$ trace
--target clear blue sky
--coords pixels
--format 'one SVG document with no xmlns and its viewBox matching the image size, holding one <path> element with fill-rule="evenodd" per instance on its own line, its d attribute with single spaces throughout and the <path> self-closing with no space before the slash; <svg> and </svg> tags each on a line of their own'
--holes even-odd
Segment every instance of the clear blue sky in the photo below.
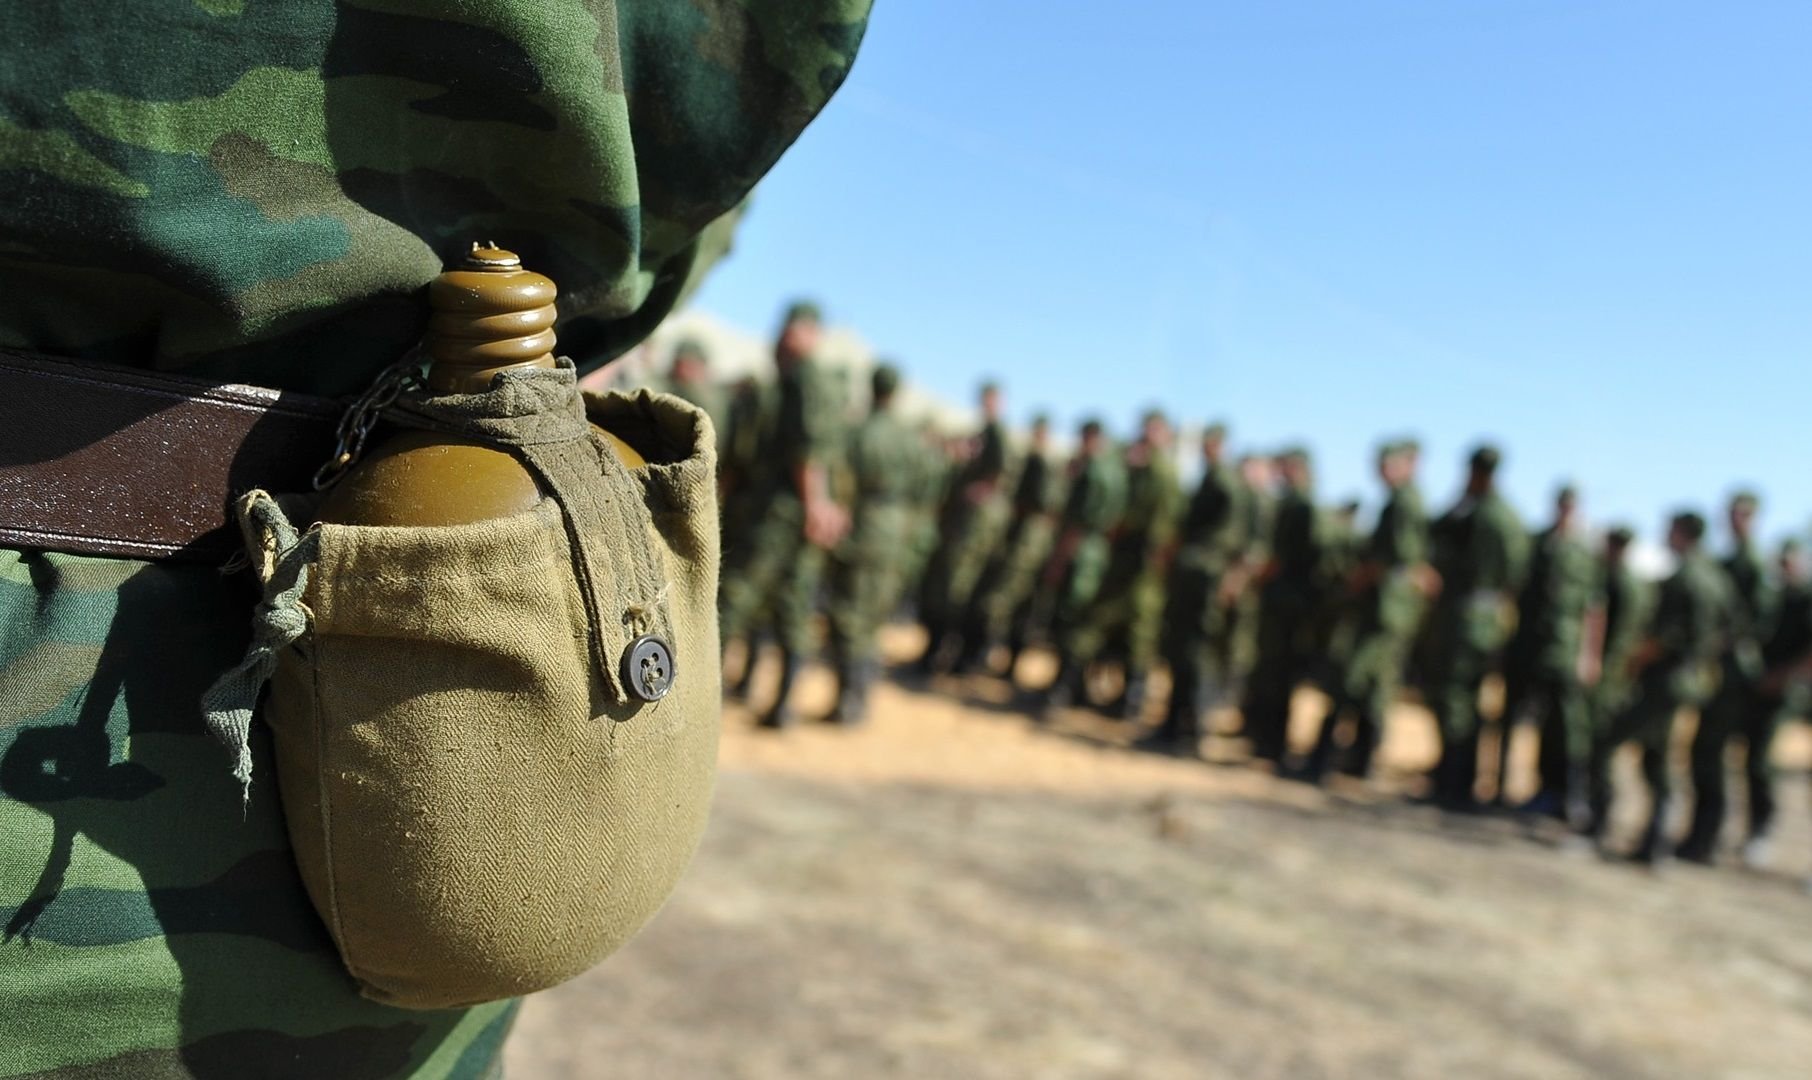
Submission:
<svg viewBox="0 0 1812 1080">
<path fill-rule="evenodd" d="M 1227 418 L 1241 446 L 1304 440 L 1316 450 L 1323 496 L 1374 495 L 1369 451 L 1380 433 L 1416 432 L 1425 442 L 1424 491 L 1439 505 L 1453 493 L 1463 448 L 1487 434 L 1507 447 L 1506 489 L 1537 520 L 1558 478 L 1578 478 L 1590 519 L 1628 519 L 1652 538 L 1663 509 L 1686 502 L 1714 510 L 1734 482 L 1761 488 L 1770 535 L 1812 523 L 1812 62 L 1812 3 L 1519 0 L 1231 3 L 1224 0 L 881 0 L 848 85 L 760 190 L 733 257 L 701 293 L 699 304 L 749 329 L 768 329 L 784 296 L 813 294 L 935 392 L 964 401 L 984 373 L 1005 379 L 1016 419 L 1046 407 L 1066 422 L 1097 411 L 1123 432 L 1150 402 L 1189 418 Z"/>
</svg>

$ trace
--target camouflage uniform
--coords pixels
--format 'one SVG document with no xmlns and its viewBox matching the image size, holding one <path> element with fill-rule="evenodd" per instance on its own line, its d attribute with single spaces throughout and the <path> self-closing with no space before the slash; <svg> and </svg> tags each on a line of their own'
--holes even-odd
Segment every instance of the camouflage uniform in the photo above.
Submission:
<svg viewBox="0 0 1812 1080">
<path fill-rule="evenodd" d="M 1181 498 L 1175 466 L 1162 447 L 1146 443 L 1136 449 L 1142 451 L 1125 473 L 1125 495 L 1121 519 L 1111 535 L 1108 560 L 1095 596 L 1082 620 L 1071 623 L 1060 642 L 1067 662 L 1082 672 L 1110 648 L 1124 654 L 1126 689 L 1119 708 L 1127 718 L 1136 718 L 1142 708 L 1145 681 L 1157 656 L 1163 620 L 1163 591 L 1169 547 L 1174 535 Z"/>
<path fill-rule="evenodd" d="M 1292 697 L 1297 685 L 1310 675 L 1316 659 L 1311 617 L 1321 597 L 1325 536 L 1307 482 L 1288 484 L 1277 504 L 1271 537 L 1271 560 L 1267 578 L 1261 583 L 1257 623 L 1257 656 L 1249 689 L 1246 722 L 1254 757 L 1280 764 L 1286 752 Z"/>
<path fill-rule="evenodd" d="M 940 542 L 925 572 L 921 590 L 920 617 L 928 632 L 926 665 L 935 666 L 947 641 L 961 636 L 961 622 L 980 575 L 1006 524 L 1008 510 L 1001 486 L 1009 465 L 1005 432 L 999 421 L 990 419 L 979 432 L 977 452 L 956 473 L 939 521 Z M 969 643 L 971 650 L 980 643 Z"/>
<path fill-rule="evenodd" d="M 1678 568 L 1662 586 L 1646 632 L 1647 659 L 1636 676 L 1635 696 L 1594 749 L 1592 775 L 1594 820 L 1599 831 L 1604 827 L 1611 798 L 1610 765 L 1613 752 L 1626 741 L 1640 746 L 1642 770 L 1651 792 L 1650 820 L 1635 854 L 1642 860 L 1659 860 L 1668 854 L 1664 829 L 1670 806 L 1671 786 L 1667 756 L 1676 715 L 1682 707 L 1699 706 L 1706 702 L 1720 642 L 1720 631 L 1729 599 L 1718 566 L 1696 548 L 1681 555 Z"/>
<path fill-rule="evenodd" d="M 1210 640 L 1210 654 L 1226 673 L 1227 686 L 1232 699 L 1241 703 L 1242 712 L 1249 713 L 1251 680 L 1259 655 L 1258 634 L 1261 600 L 1259 583 L 1249 578 L 1226 606 L 1221 632 Z M 1242 476 L 1238 482 L 1246 493 L 1243 565 L 1254 568 L 1264 567 L 1270 558 L 1278 501 L 1274 492 L 1266 487 L 1253 487 Z"/>
<path fill-rule="evenodd" d="M 1437 721 L 1442 742 L 1441 758 L 1432 777 L 1434 799 L 1446 806 L 1464 809 L 1473 805 L 1480 721 L 1479 698 L 1482 684 L 1511 630 L 1513 599 L 1525 573 L 1527 534 L 1512 508 L 1494 489 L 1466 495 L 1433 525 L 1430 532 L 1432 562 L 1441 579 L 1441 590 L 1428 623 L 1430 646 L 1425 674 L 1426 696 Z M 1495 470 L 1496 454 L 1481 452 L 1474 455 L 1475 463 L 1488 459 Z"/>
<path fill-rule="evenodd" d="M 1726 817 L 1726 749 L 1733 736 L 1743 738 L 1748 797 L 1748 830 L 1753 837 L 1765 836 L 1770 829 L 1775 808 L 1770 751 L 1775 730 L 1776 708 L 1760 688 L 1765 669 L 1761 648 L 1773 621 L 1775 597 L 1762 560 L 1747 542 L 1739 541 L 1735 549 L 1719 563 L 1727 582 L 1730 606 L 1726 614 L 1718 689 L 1702 711 L 1691 750 L 1694 803 L 1691 827 L 1678 852 L 1683 858 L 1711 861 Z"/>
<path fill-rule="evenodd" d="M 1004 640 L 1015 657 L 1025 648 L 1030 633 L 1039 574 L 1048 559 L 1056 530 L 1056 518 L 1063 499 L 1062 474 L 1045 453 L 1034 450 L 1025 456 L 1011 499 L 1013 516 L 1005 538 L 981 575 L 971 604 L 970 635 L 985 645 Z"/>
<path fill-rule="evenodd" d="M 724 641 L 747 640 L 763 620 L 771 618 L 782 649 L 782 676 L 775 702 L 762 719 L 771 726 L 782 726 L 789 718 L 789 696 L 803 659 L 815 651 L 813 615 L 828 556 L 823 548 L 805 540 L 806 503 L 797 484 L 796 471 L 811 462 L 823 462 L 842 437 L 839 408 L 816 360 L 800 356 L 784 366 L 775 383 L 775 406 L 757 454 L 762 468 L 751 481 L 749 498 L 760 514 L 740 541 L 724 550 L 720 626 Z"/>
<path fill-rule="evenodd" d="M 1598 681 L 1591 689 L 1588 698 L 1594 747 L 1605 735 L 1615 718 L 1628 704 L 1634 688 L 1630 673 L 1630 661 L 1648 620 L 1650 599 L 1643 584 L 1620 558 L 1614 561 L 1607 555 L 1602 561 L 1599 574 L 1597 604 L 1600 612 L 1602 644 L 1598 666 Z"/>
<path fill-rule="evenodd" d="M 6 59 L 0 66 L 0 345 L 334 396 L 360 391 L 422 336 L 422 287 L 475 239 L 496 239 L 562 285 L 561 351 L 593 368 L 635 344 L 673 308 L 699 269 L 700 233 L 737 205 L 843 78 L 864 28 L 867 0 L 705 0 L 676 13 L 669 5 L 544 5 L 519 0 L 253 3 L 146 0 L 129 6 L 53 0 L 0 8 Z M 7 1012 L 0 1076 L 472 1077 L 496 1075 L 514 1004 L 432 1012 L 398 1010 L 360 997 L 298 881 L 275 785 L 254 785 L 247 805 L 200 713 L 201 692 L 244 655 L 252 592 L 214 567 L 0 549 L 0 979 Z M 252 737 L 256 775 L 275 776 L 265 730 Z"/>
<path fill-rule="evenodd" d="M 839 681 L 839 697 L 833 717 L 843 723 L 855 724 L 864 718 L 867 692 L 879 672 L 878 631 L 899 602 L 906 559 L 904 546 L 911 527 L 914 472 L 921 445 L 916 433 L 899 419 L 890 406 L 898 375 L 884 366 L 875 374 L 875 405 L 870 415 L 854 429 L 849 440 L 848 469 L 853 490 L 852 525 L 833 561 L 828 612 L 831 646 Z"/>
<path fill-rule="evenodd" d="M 1342 771 L 1366 777 L 1377 748 L 1382 744 L 1388 713 L 1397 693 L 1408 651 L 1424 609 L 1423 594 L 1414 577 L 1427 558 L 1428 524 L 1420 494 L 1411 480 L 1391 488 L 1359 563 L 1365 579 L 1352 607 L 1351 645 L 1332 687 L 1330 707 L 1321 724 L 1317 745 L 1308 767 L 1311 778 L 1317 778 L 1334 765 L 1336 722 L 1349 709 L 1354 715 L 1354 734 Z"/>
<path fill-rule="evenodd" d="M 1049 584 L 1055 576 L 1052 639 L 1066 643 L 1089 616 L 1107 573 L 1112 549 L 1110 535 L 1122 516 L 1126 501 L 1126 469 L 1118 451 L 1104 445 L 1097 454 L 1080 453 L 1072 465 L 1073 474 L 1060 522 L 1056 547 L 1041 584 Z M 1061 657 L 1059 674 L 1045 694 L 1044 706 L 1048 708 L 1062 707 L 1079 696 L 1084 673 L 1067 653 Z"/>
<path fill-rule="evenodd" d="M 1201 735 L 1201 722 L 1210 696 L 1227 685 L 1226 655 L 1218 654 L 1213 646 L 1227 636 L 1230 609 L 1221 602 L 1225 576 L 1242 561 L 1248 542 L 1250 493 L 1226 463 L 1208 464 L 1181 520 L 1177 550 L 1165 591 L 1163 646 L 1174 683 L 1164 722 L 1153 738 L 1186 750 L 1196 747 Z"/>
<path fill-rule="evenodd" d="M 1579 673 L 1585 619 L 1597 593 L 1599 570 L 1591 553 L 1572 531 L 1557 524 L 1534 536 L 1528 573 L 1518 600 L 1518 624 L 1505 655 L 1505 704 L 1500 720 L 1499 793 L 1502 798 L 1510 730 L 1531 711 L 1540 727 L 1540 797 L 1554 813 L 1564 809 L 1568 800 L 1581 801 L 1594 740 L 1590 706 Z"/>
</svg>

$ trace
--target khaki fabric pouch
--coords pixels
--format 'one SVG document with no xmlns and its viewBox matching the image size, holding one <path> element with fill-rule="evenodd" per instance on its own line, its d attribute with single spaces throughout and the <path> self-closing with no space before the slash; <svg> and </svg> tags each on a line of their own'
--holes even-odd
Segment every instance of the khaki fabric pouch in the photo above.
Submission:
<svg viewBox="0 0 1812 1080">
<path fill-rule="evenodd" d="M 719 728 L 716 604 L 718 548 L 713 433 L 703 413 L 673 397 L 644 393 L 587 398 L 584 413 L 646 455 L 649 464 L 626 470 L 607 450 L 595 455 L 601 476 L 579 499 L 602 503 L 609 512 L 571 508 L 572 471 L 529 513 L 471 525 L 417 528 L 317 524 L 285 546 L 275 501 L 254 492 L 243 508 L 255 560 L 263 553 L 267 615 L 296 599 L 307 627 L 275 652 L 270 692 L 261 713 L 272 732 L 287 823 L 304 882 L 346 965 L 367 997 L 409 1008 L 445 1008 L 516 996 L 557 984 L 588 969 L 634 934 L 669 896 L 696 848 L 707 817 Z M 652 702 L 628 691 L 628 650 L 648 635 L 661 642 L 670 690 Z M 569 372 L 540 386 L 557 410 L 579 400 Z"/>
</svg>

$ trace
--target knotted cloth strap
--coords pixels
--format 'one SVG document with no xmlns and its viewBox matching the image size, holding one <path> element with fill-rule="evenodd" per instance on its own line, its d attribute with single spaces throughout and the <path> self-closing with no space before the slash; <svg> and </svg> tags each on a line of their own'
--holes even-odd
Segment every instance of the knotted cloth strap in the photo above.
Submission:
<svg viewBox="0 0 1812 1080">
<path fill-rule="evenodd" d="M 383 417 L 399 425 L 434 430 L 510 449 L 527 465 L 561 509 L 574 555 L 574 569 L 586 606 L 595 668 L 615 705 L 631 701 L 619 675 L 618 661 L 634 637 L 653 633 L 674 641 L 666 599 L 667 571 L 642 486 L 588 421 L 573 362 L 562 357 L 553 369 L 529 368 L 501 372 L 484 393 L 436 395 L 421 391 L 405 391 Z"/>
<path fill-rule="evenodd" d="M 309 613 L 301 599 L 308 586 L 310 566 L 318 557 L 318 529 L 299 534 L 274 498 L 262 490 L 252 490 L 237 501 L 235 508 L 248 553 L 261 584 L 262 595 L 253 617 L 253 639 L 242 661 L 219 678 L 203 696 L 202 705 L 210 731 L 235 757 L 234 775 L 242 784 L 242 803 L 248 801 L 252 770 L 249 731 L 259 693 L 274 672 L 280 652 L 307 632 Z"/>
</svg>

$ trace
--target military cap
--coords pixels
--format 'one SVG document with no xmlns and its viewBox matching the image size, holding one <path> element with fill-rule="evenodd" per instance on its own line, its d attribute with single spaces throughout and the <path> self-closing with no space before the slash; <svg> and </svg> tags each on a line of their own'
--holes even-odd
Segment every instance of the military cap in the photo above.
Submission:
<svg viewBox="0 0 1812 1080">
<path fill-rule="evenodd" d="M 1571 482 L 1564 482 L 1556 489 L 1555 498 L 1557 502 L 1576 503 L 1579 497 L 1578 487 Z"/>
<path fill-rule="evenodd" d="M 1276 455 L 1277 460 L 1281 462 L 1290 462 L 1308 465 L 1311 460 L 1311 453 L 1305 446 L 1293 445 L 1281 449 Z"/>
<path fill-rule="evenodd" d="M 1376 459 L 1381 462 L 1398 454 L 1404 450 L 1404 444 L 1402 440 L 1394 439 L 1389 439 L 1379 443 L 1375 453 Z"/>
<path fill-rule="evenodd" d="M 1001 385 L 997 380 L 991 379 L 987 379 L 982 382 L 977 393 L 982 396 L 999 393 L 1001 390 Z"/>
<path fill-rule="evenodd" d="M 799 299 L 790 303 L 786 310 L 784 320 L 788 324 L 798 321 L 822 322 L 822 310 L 817 302 L 806 299 Z"/>
<path fill-rule="evenodd" d="M 1752 489 L 1738 489 L 1730 496 L 1729 503 L 1733 509 L 1740 507 L 1752 511 L 1758 509 L 1760 504 L 1760 495 Z"/>
<path fill-rule="evenodd" d="M 1494 472 L 1501 463 L 1502 455 L 1498 448 L 1490 444 L 1481 444 L 1472 451 L 1469 457 L 1469 467 L 1475 471 L 1488 472 Z"/>
<path fill-rule="evenodd" d="M 1049 428 L 1051 419 L 1048 413 L 1040 412 L 1031 417 L 1031 427 L 1035 429 L 1040 428 Z"/>
<path fill-rule="evenodd" d="M 891 363 L 884 362 L 878 365 L 871 374 L 871 387 L 873 396 L 878 399 L 892 396 L 898 388 L 901 378 L 899 369 Z"/>
<path fill-rule="evenodd" d="M 1141 426 L 1149 425 L 1155 422 L 1168 423 L 1168 417 L 1161 409 L 1154 407 L 1146 409 L 1141 418 Z"/>
<path fill-rule="evenodd" d="M 1216 421 L 1207 425 L 1203 431 L 1204 438 L 1225 439 L 1230 432 L 1226 422 Z"/>
<path fill-rule="evenodd" d="M 1686 510 L 1675 513 L 1671 520 L 1672 527 L 1677 528 L 1684 532 L 1690 540 L 1697 542 L 1703 538 L 1707 530 L 1707 523 L 1704 516 L 1695 511 Z"/>
<path fill-rule="evenodd" d="M 1634 539 L 1634 531 L 1628 525 L 1618 525 L 1609 529 L 1606 533 L 1606 538 L 1609 543 L 1621 547 L 1629 545 Z"/>
<path fill-rule="evenodd" d="M 1080 427 L 1081 435 L 1085 438 L 1101 434 L 1105 431 L 1104 423 L 1097 417 L 1089 417 L 1083 421 Z"/>
<path fill-rule="evenodd" d="M 1413 436 L 1407 436 L 1397 440 L 1397 448 L 1400 452 L 1412 454 L 1419 454 L 1421 450 L 1421 445 L 1418 439 Z"/>
<path fill-rule="evenodd" d="M 680 359 L 689 357 L 702 362 L 708 362 L 709 357 L 702 343 L 696 339 L 686 338 L 678 342 L 673 350 L 672 359 L 676 361 Z"/>
</svg>

